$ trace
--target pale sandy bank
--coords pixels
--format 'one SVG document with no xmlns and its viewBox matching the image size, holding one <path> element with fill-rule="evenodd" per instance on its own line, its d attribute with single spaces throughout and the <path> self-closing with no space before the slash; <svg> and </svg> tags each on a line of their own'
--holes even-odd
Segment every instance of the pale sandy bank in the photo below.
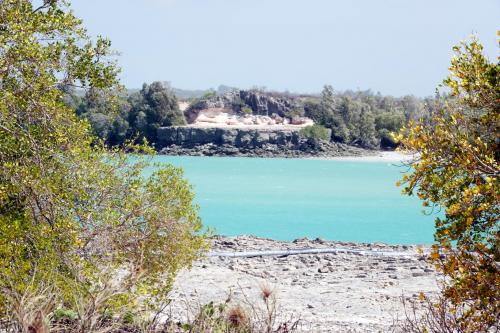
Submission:
<svg viewBox="0 0 500 333">
<path fill-rule="evenodd" d="M 343 156 L 323 158 L 319 158 L 311 157 L 311 159 L 324 159 L 331 160 L 363 162 L 384 162 L 397 164 L 407 162 L 414 158 L 416 156 L 412 154 L 406 154 L 401 152 L 395 151 L 372 151 L 373 153 L 372 155 L 350 156 Z"/>
</svg>

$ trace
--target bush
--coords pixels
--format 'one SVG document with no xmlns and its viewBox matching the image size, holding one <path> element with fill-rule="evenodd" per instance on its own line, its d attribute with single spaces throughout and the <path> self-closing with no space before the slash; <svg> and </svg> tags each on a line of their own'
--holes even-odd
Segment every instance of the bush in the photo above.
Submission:
<svg viewBox="0 0 500 333">
<path fill-rule="evenodd" d="M 50 331 L 50 317 L 55 308 L 63 308 L 78 315 L 71 332 L 91 332 L 109 328 L 111 318 L 120 318 L 129 313 L 147 317 L 168 302 L 168 293 L 178 270 L 191 264 L 205 248 L 198 211 L 192 202 L 194 195 L 189 184 L 183 179 L 182 170 L 170 166 L 161 168 L 146 179 L 143 175 L 148 163 L 146 157 L 133 160 L 122 151 L 105 149 L 100 141 L 93 136 L 89 121 L 78 118 L 74 111 L 64 104 L 63 93 L 58 87 L 63 83 L 101 90 L 107 90 L 117 86 L 116 69 L 111 62 L 106 62 L 110 42 L 99 38 L 94 46 L 86 36 L 80 22 L 66 6 L 66 1 L 43 1 L 37 10 L 30 1 L 9 0 L 0 2 L 0 10 L 3 28 L 0 32 L 1 60 L 10 65 L 0 73 L 0 190 L 0 323 L 19 333 Z M 149 147 L 128 145 L 129 151 L 137 153 L 153 153 Z"/>
<path fill-rule="evenodd" d="M 429 119 L 411 122 L 407 128 L 403 128 L 396 138 L 401 142 L 403 149 L 414 153 L 415 158 L 407 162 L 409 173 L 403 176 L 404 194 L 419 196 L 425 207 L 442 209 L 445 214 L 435 220 L 436 229 L 434 237 L 437 243 L 432 247 L 431 257 L 436 266 L 445 276 L 442 294 L 446 302 L 447 312 L 452 312 L 462 332 L 486 332 L 483 327 L 498 327 L 500 310 L 500 230 L 499 225 L 500 207 L 499 203 L 500 183 L 500 142 L 497 137 L 500 132 L 499 111 L 499 83 L 500 63 L 490 62 L 483 52 L 483 47 L 475 38 L 469 43 L 464 42 L 455 47 L 449 75 L 443 84 L 450 90 L 450 98 L 437 107 Z"/>
<path fill-rule="evenodd" d="M 318 139 L 328 141 L 330 141 L 331 135 L 331 130 L 321 125 L 316 124 L 314 125 L 308 126 L 301 129 L 299 133 L 301 137 L 308 138 Z"/>
</svg>

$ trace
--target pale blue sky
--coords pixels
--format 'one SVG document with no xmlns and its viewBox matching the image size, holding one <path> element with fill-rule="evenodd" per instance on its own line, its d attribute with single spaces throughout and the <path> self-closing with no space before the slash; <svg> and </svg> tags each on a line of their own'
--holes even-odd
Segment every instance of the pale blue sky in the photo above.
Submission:
<svg viewBox="0 0 500 333">
<path fill-rule="evenodd" d="M 483 42 L 490 59 L 495 60 L 498 53 L 496 32 L 500 27 L 500 0 L 230 0 L 73 0 L 73 7 L 92 35 L 104 35 L 112 40 L 114 49 L 120 52 L 119 63 L 123 67 L 122 82 L 132 89 L 154 80 L 169 81 L 176 87 L 190 89 L 216 88 L 220 84 L 246 88 L 257 85 L 277 90 L 288 90 L 296 92 L 319 92 L 324 84 L 332 84 L 337 90 L 354 89 L 368 89 L 398 96 L 408 94 L 423 96 L 431 94 L 447 73 L 452 46 L 475 32 Z"/>
</svg>

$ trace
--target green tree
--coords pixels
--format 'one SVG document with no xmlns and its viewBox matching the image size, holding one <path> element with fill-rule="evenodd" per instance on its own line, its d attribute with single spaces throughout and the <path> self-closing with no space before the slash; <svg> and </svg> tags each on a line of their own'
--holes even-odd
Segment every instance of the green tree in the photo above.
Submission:
<svg viewBox="0 0 500 333">
<path fill-rule="evenodd" d="M 325 85 L 322 92 L 321 96 L 321 100 L 319 108 L 320 114 L 317 120 L 320 124 L 332 129 L 332 136 L 337 140 L 343 142 L 349 142 L 350 138 L 350 134 L 339 109 L 338 101 L 335 96 L 333 88 L 329 85 Z"/>
<path fill-rule="evenodd" d="M 401 101 L 401 107 L 405 115 L 406 120 L 408 121 L 413 120 L 417 120 L 423 117 L 425 112 L 423 103 L 418 99 L 414 96 L 404 96 Z"/>
<path fill-rule="evenodd" d="M 165 126 L 184 125 L 185 121 L 183 113 L 179 109 L 177 99 L 171 88 L 167 85 L 161 82 L 154 82 L 149 85 L 145 83 L 137 95 L 131 97 L 130 101 L 132 108 L 129 120 L 133 130 L 153 143 L 157 142 L 157 131 L 159 127 Z"/>
<path fill-rule="evenodd" d="M 41 325 L 55 306 L 68 308 L 77 313 L 77 324 L 70 330 L 76 332 L 90 332 L 109 324 L 109 314 L 115 317 L 127 311 L 144 315 L 164 302 L 176 272 L 191 263 L 204 247 L 200 220 L 192 203 L 193 195 L 180 170 L 170 166 L 161 168 L 145 180 L 143 172 L 147 162 L 140 158 L 130 161 L 129 157 L 117 150 L 107 151 L 92 134 L 88 121 L 80 118 L 65 104 L 63 86 L 79 86 L 84 88 L 105 89 L 116 85 L 116 67 L 108 61 L 110 41 L 100 38 L 92 44 L 80 22 L 63 1 L 3 0 L 0 4 L 0 213 L 0 319 L 11 321 L 19 332 L 31 332 L 30 326 Z M 132 146 L 128 148 L 150 152 L 149 148 Z"/>
<path fill-rule="evenodd" d="M 304 112 L 305 116 L 310 118 L 317 123 L 321 123 L 321 117 L 320 102 L 315 99 L 310 98 L 304 102 Z"/>
<path fill-rule="evenodd" d="M 379 148 L 379 140 L 377 137 L 377 133 L 375 127 L 375 123 L 373 115 L 369 109 L 363 108 L 360 114 L 359 121 L 359 143 L 362 147 L 369 148 Z"/>
<path fill-rule="evenodd" d="M 415 121 L 401 131 L 398 137 L 405 149 L 418 154 L 410 164 L 414 172 L 404 177 L 405 194 L 416 194 L 423 200 L 424 206 L 439 206 L 445 209 L 445 217 L 436 219 L 435 245 L 431 257 L 447 278 L 442 294 L 451 305 L 450 310 L 457 319 L 457 332 L 486 332 L 497 327 L 500 314 L 500 206 L 499 202 L 500 192 L 499 174 L 500 150 L 498 136 L 500 132 L 500 63 L 491 63 L 482 53 L 484 47 L 474 38 L 470 43 L 464 43 L 454 48 L 455 54 L 451 62 L 450 73 L 444 84 L 451 94 L 433 113 L 430 121 Z M 420 331 L 430 331 L 425 327 Z"/>
<path fill-rule="evenodd" d="M 117 146 L 125 144 L 126 140 L 131 137 L 129 129 L 130 127 L 128 121 L 131 107 L 123 93 L 123 89 L 103 89 L 89 88 L 86 92 L 84 97 L 79 99 L 80 103 L 75 107 L 75 103 L 71 101 L 75 99 L 72 95 L 65 92 L 65 104 L 69 107 L 76 110 L 77 115 L 88 120 L 95 134 L 107 144 L 111 146 Z"/>
<path fill-rule="evenodd" d="M 114 117 L 116 118 L 112 122 L 106 142 L 111 146 L 115 146 L 124 145 L 129 137 L 129 132 L 130 126 L 127 120 L 127 118 L 120 114 Z"/>
</svg>

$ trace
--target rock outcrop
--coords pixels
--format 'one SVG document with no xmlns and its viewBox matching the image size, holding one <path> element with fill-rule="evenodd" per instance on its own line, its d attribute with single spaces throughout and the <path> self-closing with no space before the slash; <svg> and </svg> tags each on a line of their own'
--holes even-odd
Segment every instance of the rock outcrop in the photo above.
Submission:
<svg viewBox="0 0 500 333">
<path fill-rule="evenodd" d="M 187 122 L 191 124 L 195 121 L 199 113 L 203 110 L 209 110 L 214 109 L 219 110 L 223 110 L 228 113 L 233 113 L 235 108 L 233 104 L 234 104 L 235 97 L 234 93 L 229 93 L 222 95 L 217 95 L 209 98 L 205 98 L 198 101 L 188 107 L 184 112 L 185 117 Z"/>
<path fill-rule="evenodd" d="M 171 155 L 233 156 L 280 157 L 297 157 L 314 156 L 321 157 L 344 156 L 356 156 L 370 154 L 370 152 L 356 147 L 310 138 L 302 138 L 297 130 L 257 130 L 237 128 L 200 128 L 185 126 L 177 127 L 163 127 L 158 129 L 158 142 L 156 148 L 161 153 Z"/>
<path fill-rule="evenodd" d="M 280 96 L 274 96 L 271 94 L 262 93 L 257 91 L 249 91 L 241 90 L 239 92 L 239 96 L 242 101 L 252 109 L 254 114 L 271 116 L 274 114 L 278 115 L 281 117 L 288 117 L 290 112 L 297 108 L 297 105 L 293 99 Z"/>
<path fill-rule="evenodd" d="M 299 107 L 297 100 L 293 98 L 255 90 L 234 90 L 220 95 L 216 95 L 202 99 L 188 107 L 185 111 L 185 116 L 188 123 L 193 123 L 196 119 L 200 111 L 213 109 L 218 110 L 222 110 L 230 114 L 241 114 L 243 109 L 247 107 L 251 109 L 254 115 L 271 116 L 276 116 L 290 118 L 294 117 L 291 113 Z"/>
</svg>

